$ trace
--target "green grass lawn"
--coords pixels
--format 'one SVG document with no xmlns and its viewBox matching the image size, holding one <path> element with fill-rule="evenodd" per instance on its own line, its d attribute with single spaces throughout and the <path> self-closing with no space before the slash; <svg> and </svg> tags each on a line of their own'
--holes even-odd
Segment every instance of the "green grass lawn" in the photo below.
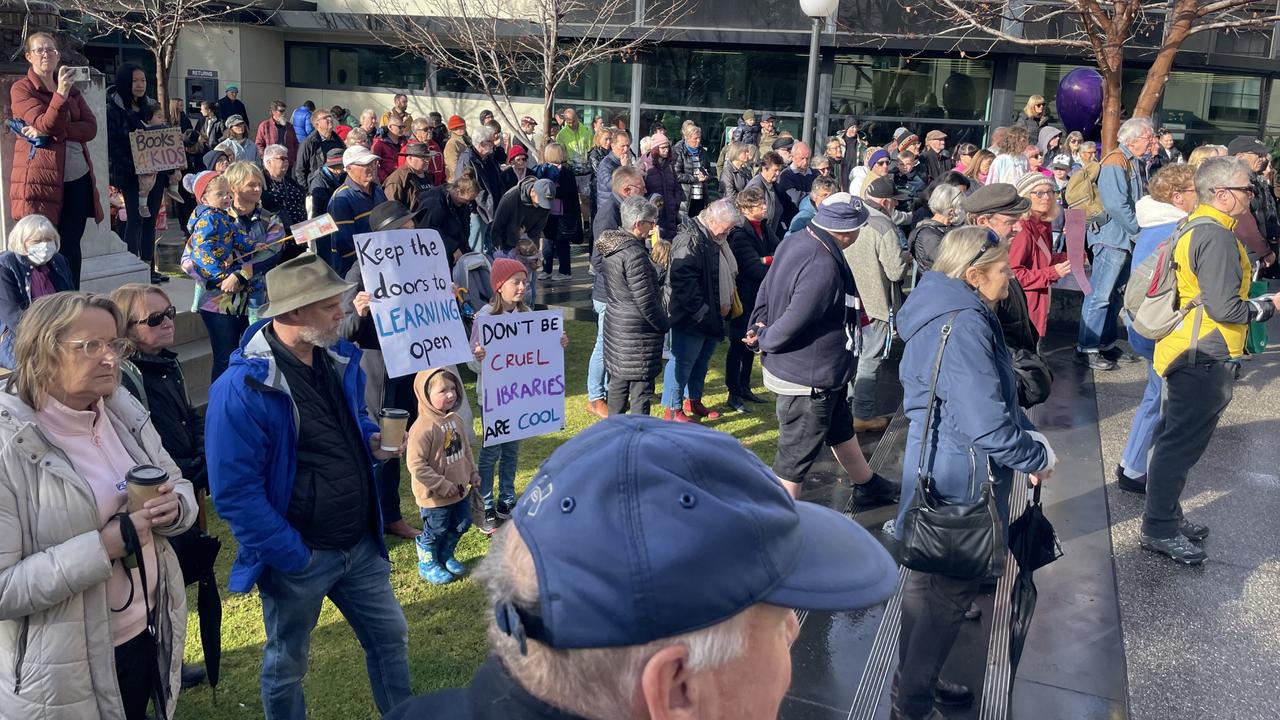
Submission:
<svg viewBox="0 0 1280 720">
<path fill-rule="evenodd" d="M 415 693 L 465 685 L 485 655 L 484 598 L 479 586 L 468 578 L 439 588 L 420 580 L 416 571 L 416 555 L 412 542 L 388 538 L 393 569 L 391 581 L 403 608 L 409 626 L 409 662 Z M 223 650 L 220 681 L 215 698 L 207 684 L 181 694 L 176 715 L 177 720 L 263 718 L 258 681 L 264 638 L 260 603 L 256 593 L 234 594 L 223 591 Z M 332 604 L 326 601 L 318 625 L 311 637 L 310 668 L 304 684 L 310 718 L 317 720 L 345 720 L 378 717 L 368 683 L 362 650 L 350 628 Z M 568 390 L 566 428 L 560 432 L 522 441 L 517 488 L 522 491 L 537 467 L 559 445 L 598 419 L 585 410 L 586 371 L 596 332 L 594 323 L 567 321 L 571 341 L 565 352 Z M 730 413 L 708 425 L 732 434 L 767 463 L 772 463 L 777 441 L 777 424 L 772 405 L 757 405 L 752 415 Z M 232 534 L 210 505 L 209 531 L 224 542 L 217 569 L 219 584 L 224 589 L 236 545 Z M 727 394 L 723 385 L 724 346 L 722 342 L 708 374 L 706 403 L 723 411 Z M 486 551 L 488 539 L 473 528 L 461 542 L 456 555 L 471 568 Z M 185 661 L 203 662 L 194 608 L 189 617 Z M 416 526 L 417 514 L 406 472 L 401 488 L 402 512 Z M 474 382 L 471 378 L 468 392 L 475 406 Z M 189 596 L 192 609 L 195 602 L 194 585 Z M 756 363 L 756 388 L 761 387 Z M 655 398 L 655 413 L 662 413 Z"/>
</svg>

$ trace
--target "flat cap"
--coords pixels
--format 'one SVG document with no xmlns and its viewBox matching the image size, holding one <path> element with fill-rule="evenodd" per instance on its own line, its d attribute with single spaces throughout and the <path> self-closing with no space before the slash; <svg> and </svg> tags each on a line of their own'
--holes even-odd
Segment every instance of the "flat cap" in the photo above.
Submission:
<svg viewBox="0 0 1280 720">
<path fill-rule="evenodd" d="M 1008 183 L 994 183 L 979 188 L 963 200 L 962 207 L 968 213 L 980 215 L 1002 214 L 1007 215 L 1020 215 L 1030 209 L 1030 201 L 1020 196 L 1015 186 Z"/>
</svg>

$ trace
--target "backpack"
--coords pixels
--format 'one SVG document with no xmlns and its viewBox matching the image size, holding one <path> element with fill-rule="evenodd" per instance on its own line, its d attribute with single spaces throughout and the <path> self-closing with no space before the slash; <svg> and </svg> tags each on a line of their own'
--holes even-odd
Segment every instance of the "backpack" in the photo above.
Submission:
<svg viewBox="0 0 1280 720">
<path fill-rule="evenodd" d="M 1114 150 L 1101 160 L 1083 167 L 1071 176 L 1063 193 L 1068 208 L 1085 210 L 1087 220 L 1092 221 L 1105 214 L 1105 209 L 1101 201 L 1097 183 L 1101 168 L 1108 158 L 1119 153 L 1126 176 L 1130 170 L 1128 161 L 1119 150 Z"/>
<path fill-rule="evenodd" d="M 1187 314 L 1202 303 L 1201 295 L 1197 295 L 1184 307 L 1180 307 L 1177 286 L 1176 272 L 1178 268 L 1174 255 L 1178 240 L 1185 235 L 1189 237 L 1195 228 L 1216 223 L 1212 218 L 1200 217 L 1190 221 L 1183 219 L 1168 239 L 1161 242 L 1151 254 L 1132 270 L 1124 296 L 1124 308 L 1131 318 L 1133 329 L 1146 338 L 1155 341 L 1164 338 L 1176 328 Z"/>
</svg>

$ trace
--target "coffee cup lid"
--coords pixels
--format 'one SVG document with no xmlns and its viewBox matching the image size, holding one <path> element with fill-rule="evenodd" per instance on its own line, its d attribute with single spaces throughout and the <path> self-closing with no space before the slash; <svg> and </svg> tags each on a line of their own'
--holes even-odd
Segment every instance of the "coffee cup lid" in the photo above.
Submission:
<svg viewBox="0 0 1280 720">
<path fill-rule="evenodd" d="M 410 415 L 408 411 L 398 408 L 382 408 L 379 413 L 381 417 L 398 418 L 406 418 Z"/>
<path fill-rule="evenodd" d="M 143 464 L 132 467 L 128 472 L 126 476 L 127 482 L 140 485 L 156 485 L 161 484 L 168 479 L 168 473 L 161 468 L 153 465 L 146 464 Z"/>
</svg>

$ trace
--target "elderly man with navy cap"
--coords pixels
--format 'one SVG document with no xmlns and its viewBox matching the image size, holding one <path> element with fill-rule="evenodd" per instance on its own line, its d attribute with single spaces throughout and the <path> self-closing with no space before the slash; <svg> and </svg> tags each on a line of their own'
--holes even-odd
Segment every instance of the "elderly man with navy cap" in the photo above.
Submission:
<svg viewBox="0 0 1280 720">
<path fill-rule="evenodd" d="M 871 471 L 856 439 L 847 386 L 853 378 L 861 339 L 861 312 L 854 277 L 842 251 L 853 245 L 870 214 L 862 202 L 846 193 L 834 193 L 823 202 L 808 226 L 783 240 L 759 291 L 746 336 L 740 340 L 761 354 L 765 387 L 777 395 L 778 447 L 773 469 L 791 495 L 796 498 L 823 446 L 829 446 L 854 483 L 856 496 L 863 505 L 897 502 L 898 486 Z"/>
<path fill-rule="evenodd" d="M 539 470 L 513 513 L 513 523 L 499 530 L 476 574 L 488 594 L 490 655 L 468 688 L 418 697 L 393 710 L 384 719 L 571 720 L 661 720 L 679 718 L 762 720 L 775 718 L 791 679 L 790 647 L 800 629 L 793 609 L 828 611 L 861 609 L 881 603 L 894 592 L 898 573 L 888 554 L 867 532 L 839 513 L 813 504 L 793 502 L 765 465 L 731 436 L 695 425 L 679 427 L 645 416 L 619 414 L 591 427 L 557 449 Z"/>
</svg>

